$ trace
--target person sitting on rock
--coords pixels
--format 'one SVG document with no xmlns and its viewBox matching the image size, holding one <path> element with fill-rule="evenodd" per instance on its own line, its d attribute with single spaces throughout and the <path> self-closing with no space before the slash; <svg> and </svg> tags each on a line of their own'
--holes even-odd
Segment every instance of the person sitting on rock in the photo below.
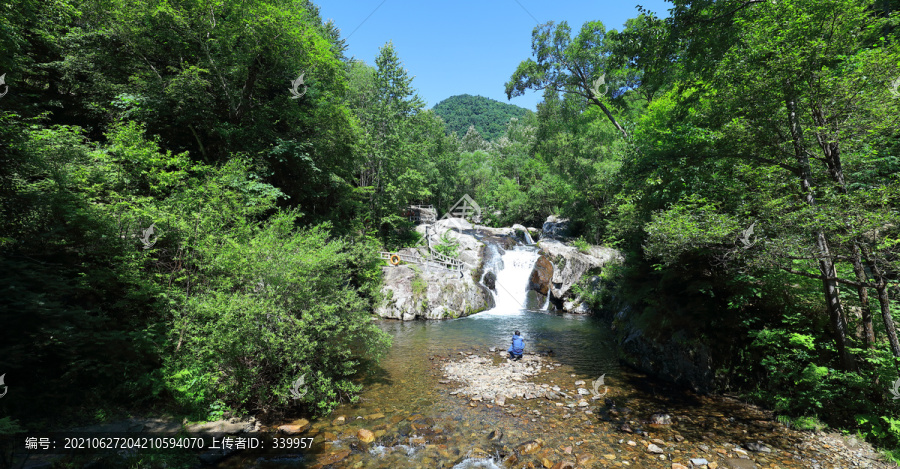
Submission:
<svg viewBox="0 0 900 469">
<path fill-rule="evenodd" d="M 519 360 L 522 358 L 524 350 L 524 340 L 520 334 L 520 331 L 516 330 L 512 339 L 511 345 L 508 350 L 509 354 L 509 358 L 515 360 Z"/>
</svg>

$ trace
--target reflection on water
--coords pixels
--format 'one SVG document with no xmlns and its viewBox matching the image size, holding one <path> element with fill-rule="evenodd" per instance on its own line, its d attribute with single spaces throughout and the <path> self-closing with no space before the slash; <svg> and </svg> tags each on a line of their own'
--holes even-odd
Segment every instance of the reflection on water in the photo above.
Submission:
<svg viewBox="0 0 900 469">
<path fill-rule="evenodd" d="M 555 360 L 575 368 L 577 372 L 590 375 L 615 372 L 618 367 L 612 340 L 612 333 L 604 322 L 596 318 L 577 315 L 556 315 L 537 310 L 523 310 L 519 315 L 493 315 L 487 312 L 477 314 L 467 318 L 436 322 L 417 321 L 413 322 L 390 321 L 381 323 L 382 329 L 394 336 L 394 345 L 383 366 L 387 368 L 414 366 L 411 362 L 428 355 L 445 355 L 450 352 L 477 349 L 482 350 L 492 347 L 505 350 L 508 346 L 514 331 L 519 329 L 526 342 L 526 351 L 537 352 L 552 352 Z"/>
</svg>

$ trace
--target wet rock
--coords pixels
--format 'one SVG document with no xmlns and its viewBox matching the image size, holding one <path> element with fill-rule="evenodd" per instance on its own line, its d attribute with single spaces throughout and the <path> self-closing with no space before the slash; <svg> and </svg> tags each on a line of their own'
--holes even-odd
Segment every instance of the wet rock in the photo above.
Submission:
<svg viewBox="0 0 900 469">
<path fill-rule="evenodd" d="M 342 415 L 336 418 L 332 421 L 332 425 L 335 426 L 343 425 L 346 421 L 346 417 Z"/>
<path fill-rule="evenodd" d="M 579 381 L 575 381 L 574 385 L 577 386 L 581 386 L 585 385 L 585 381 L 581 380 L 577 380 Z"/>
<path fill-rule="evenodd" d="M 550 287 L 550 282 L 553 275 L 553 265 L 546 256 L 542 255 L 538 259 L 535 264 L 534 268 L 529 278 L 528 289 L 533 290 L 543 295 L 548 295 Z"/>
<path fill-rule="evenodd" d="M 364 443 L 369 443 L 373 442 L 375 438 L 374 434 L 370 430 L 364 429 L 360 429 L 357 433 L 357 438 Z"/>
<path fill-rule="evenodd" d="M 664 452 L 661 448 L 656 445 L 651 443 L 652 444 L 649 444 L 646 450 L 648 453 L 659 454 L 663 454 Z"/>
<path fill-rule="evenodd" d="M 556 238 L 558 237 L 563 238 L 569 235 L 570 220 L 568 218 L 564 218 L 553 215 L 550 215 L 545 221 L 542 226 L 541 235 L 543 241 L 549 238 Z"/>
<path fill-rule="evenodd" d="M 732 458 L 725 458 L 725 462 L 727 466 L 732 469 L 757 469 L 757 465 L 752 461 L 748 459 Z"/>
<path fill-rule="evenodd" d="M 704 458 L 692 458 L 691 460 L 690 458 L 690 463 L 694 466 L 702 466 L 707 465 L 710 463 Z"/>
<path fill-rule="evenodd" d="M 586 308 L 580 311 L 571 311 L 583 304 L 580 297 L 575 301 L 569 301 L 574 295 L 572 288 L 589 269 L 601 268 L 611 261 L 620 261 L 624 259 L 619 252 L 613 249 L 599 246 L 591 246 L 587 253 L 581 251 L 577 248 L 553 239 L 541 239 L 541 253 L 554 260 L 554 268 L 550 284 L 550 291 L 551 303 L 564 305 L 569 302 L 569 312 L 586 312 Z M 591 283 L 599 284 L 599 277 L 596 282 Z"/>
<path fill-rule="evenodd" d="M 381 419 L 385 417 L 385 414 L 381 413 L 372 413 L 374 414 L 367 415 L 365 418 L 368 420 L 374 420 Z"/>
<path fill-rule="evenodd" d="M 482 282 L 486 287 L 492 290 L 496 290 L 496 282 L 497 276 L 493 271 L 489 271 L 483 276 Z M 496 350 L 491 350 L 494 351 Z"/>
<path fill-rule="evenodd" d="M 687 467 L 679 463 L 674 463 L 671 465 L 671 469 L 688 469 Z"/>
<path fill-rule="evenodd" d="M 295 421 L 290 424 L 278 426 L 277 428 L 279 431 L 286 434 L 291 435 L 299 434 L 304 432 L 310 428 L 310 422 L 305 419 L 300 419 Z"/>
<path fill-rule="evenodd" d="M 622 424 L 619 428 L 620 431 L 627 433 L 633 433 L 633 429 L 627 424 Z"/>
<path fill-rule="evenodd" d="M 491 454 L 482 449 L 478 447 L 474 447 L 470 452 L 468 456 L 471 458 L 483 459 L 492 457 L 491 456 Z"/>
<path fill-rule="evenodd" d="M 542 447 L 542 443 L 536 440 L 532 440 L 520 444 L 515 450 L 521 454 L 532 454 L 538 451 Z"/>
<path fill-rule="evenodd" d="M 651 424 L 660 425 L 671 425 L 672 423 L 670 415 L 663 413 L 657 413 L 652 415 L 651 414 L 650 422 Z"/>
<path fill-rule="evenodd" d="M 345 450 L 331 452 L 327 454 L 318 456 L 320 457 L 316 459 L 316 464 L 311 467 L 311 469 L 317 469 L 322 468 L 326 466 L 332 465 L 343 460 L 349 455 L 351 451 L 349 448 Z"/>
<path fill-rule="evenodd" d="M 256 426 L 256 419 L 245 420 L 230 419 L 228 420 L 220 420 L 211 422 L 195 424 L 185 426 L 185 430 L 190 433 L 225 433 L 232 434 L 253 431 Z"/>
<path fill-rule="evenodd" d="M 762 443 L 755 443 L 749 442 L 744 444 L 747 449 L 756 452 L 762 452 L 769 453 L 773 451 Z"/>
<path fill-rule="evenodd" d="M 503 437 L 503 433 L 501 430 L 497 429 L 490 432 L 489 436 L 488 434 L 488 439 L 492 441 L 499 442 Z"/>
<path fill-rule="evenodd" d="M 551 469 L 574 469 L 576 468 L 575 463 L 574 463 L 570 461 L 560 461 L 553 465 Z"/>
</svg>

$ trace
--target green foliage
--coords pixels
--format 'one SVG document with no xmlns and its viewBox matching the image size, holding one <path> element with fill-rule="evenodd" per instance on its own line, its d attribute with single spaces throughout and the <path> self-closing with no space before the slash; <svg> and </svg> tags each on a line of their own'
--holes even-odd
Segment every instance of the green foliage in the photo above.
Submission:
<svg viewBox="0 0 900 469">
<path fill-rule="evenodd" d="M 416 271 L 415 275 L 411 281 L 411 289 L 415 298 L 425 299 L 424 298 L 427 292 L 428 285 L 426 280 L 422 277 L 420 272 Z"/>
<path fill-rule="evenodd" d="M 452 232 L 452 230 L 445 230 L 440 237 L 440 242 L 432 246 L 434 250 L 443 255 L 455 258 L 459 258 L 459 240 Z"/>
<path fill-rule="evenodd" d="M 582 238 L 578 238 L 571 241 L 571 244 L 578 249 L 579 252 L 584 253 L 589 253 L 591 248 L 590 244 Z"/>
<path fill-rule="evenodd" d="M 444 121 L 447 132 L 453 132 L 460 136 L 464 136 L 471 127 L 488 141 L 495 141 L 505 134 L 506 126 L 511 118 L 522 118 L 531 111 L 524 108 L 483 97 L 464 94 L 450 97 L 434 105 L 432 110 Z"/>
<path fill-rule="evenodd" d="M 900 419 L 884 415 L 878 416 L 866 414 L 856 415 L 856 421 L 860 428 L 859 432 L 864 438 L 872 440 L 876 442 L 883 447 L 887 449 L 886 454 L 893 462 L 900 462 Z"/>
</svg>

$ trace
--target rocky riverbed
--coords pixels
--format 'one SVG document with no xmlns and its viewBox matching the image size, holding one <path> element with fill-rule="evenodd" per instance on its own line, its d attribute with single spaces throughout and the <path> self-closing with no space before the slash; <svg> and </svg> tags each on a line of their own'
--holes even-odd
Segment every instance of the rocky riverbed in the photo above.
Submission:
<svg viewBox="0 0 900 469">
<path fill-rule="evenodd" d="M 624 382 L 640 376 L 606 379 L 608 394 L 598 399 L 591 399 L 591 377 L 579 376 L 549 356 L 528 355 L 520 362 L 511 362 L 500 356 L 500 350 L 430 356 L 432 372 L 441 396 L 447 401 L 442 413 L 429 415 L 404 412 L 392 407 L 371 408 L 362 403 L 353 412 L 315 423 L 301 434 L 314 437 L 316 453 L 309 468 L 395 468 L 399 467 L 454 468 L 492 467 L 553 469 L 622 467 L 679 469 L 692 468 L 760 468 L 885 468 L 897 466 L 884 462 L 868 444 L 838 435 L 796 431 L 779 424 L 769 413 L 733 399 L 688 394 L 688 399 L 660 396 L 656 399 L 638 398 Z"/>
</svg>

